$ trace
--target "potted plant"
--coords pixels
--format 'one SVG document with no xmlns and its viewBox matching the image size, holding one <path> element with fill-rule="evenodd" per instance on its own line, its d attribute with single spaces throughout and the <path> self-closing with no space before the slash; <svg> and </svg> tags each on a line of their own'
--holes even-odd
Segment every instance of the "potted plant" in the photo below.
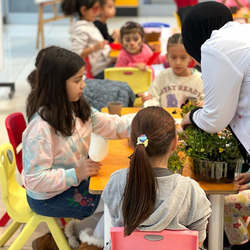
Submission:
<svg viewBox="0 0 250 250">
<path fill-rule="evenodd" d="M 232 134 L 228 128 L 226 128 L 222 131 L 218 133 L 212 134 L 206 132 L 194 125 L 189 125 L 179 136 L 184 142 L 184 146 L 182 149 L 186 155 L 191 157 L 193 159 L 194 173 L 197 179 L 207 181 L 207 182 L 226 183 L 233 181 L 235 177 L 235 174 L 239 174 L 241 168 L 242 158 L 241 154 L 239 150 L 239 144 Z M 182 108 L 182 117 L 191 110 L 195 108 L 188 100 Z"/>
</svg>

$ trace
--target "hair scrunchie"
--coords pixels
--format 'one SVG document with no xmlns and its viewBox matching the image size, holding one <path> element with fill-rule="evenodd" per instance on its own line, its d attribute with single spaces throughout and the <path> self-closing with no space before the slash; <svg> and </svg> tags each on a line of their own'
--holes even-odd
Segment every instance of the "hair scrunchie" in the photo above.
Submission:
<svg viewBox="0 0 250 250">
<path fill-rule="evenodd" d="M 143 134 L 137 138 L 137 145 L 142 144 L 143 144 L 145 148 L 148 146 L 148 140 L 146 135 L 144 134 Z"/>
</svg>

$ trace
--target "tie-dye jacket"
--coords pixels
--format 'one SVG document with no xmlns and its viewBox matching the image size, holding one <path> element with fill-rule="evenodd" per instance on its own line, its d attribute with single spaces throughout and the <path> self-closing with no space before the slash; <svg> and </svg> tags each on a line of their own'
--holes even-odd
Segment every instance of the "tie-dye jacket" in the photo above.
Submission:
<svg viewBox="0 0 250 250">
<path fill-rule="evenodd" d="M 110 139 L 128 138 L 130 134 L 130 129 L 131 119 L 123 117 L 101 113 L 92 108 L 92 113 L 90 119 L 84 124 L 78 117 L 76 120 L 76 125 L 72 136 L 64 137 L 60 135 L 56 135 L 53 128 L 36 113 L 23 134 L 22 140 L 23 164 L 23 171 L 22 175 L 24 186 L 26 187 L 27 193 L 31 198 L 39 200 L 51 198 L 63 192 L 72 186 L 76 186 L 79 184 L 74 169 L 82 165 L 84 160 L 88 157 L 88 152 L 91 132 L 102 135 Z"/>
</svg>

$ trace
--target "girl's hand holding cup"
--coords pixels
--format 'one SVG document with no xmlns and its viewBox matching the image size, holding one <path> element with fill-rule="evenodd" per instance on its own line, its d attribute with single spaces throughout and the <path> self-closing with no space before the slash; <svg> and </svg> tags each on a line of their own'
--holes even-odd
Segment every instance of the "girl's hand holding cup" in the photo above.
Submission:
<svg viewBox="0 0 250 250">
<path fill-rule="evenodd" d="M 76 175 L 79 182 L 83 181 L 84 179 L 88 179 L 88 177 L 93 176 L 97 174 L 101 168 L 102 164 L 101 162 L 96 162 L 92 160 L 90 158 L 85 160 L 84 160 L 83 164 L 79 167 L 75 169 Z"/>
</svg>

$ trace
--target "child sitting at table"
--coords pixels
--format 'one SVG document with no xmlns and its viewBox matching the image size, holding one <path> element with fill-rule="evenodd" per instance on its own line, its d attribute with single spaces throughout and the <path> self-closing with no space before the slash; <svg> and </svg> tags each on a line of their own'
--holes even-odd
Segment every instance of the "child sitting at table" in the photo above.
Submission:
<svg viewBox="0 0 250 250">
<path fill-rule="evenodd" d="M 197 98 L 198 102 L 197 103 L 198 106 L 202 106 L 204 97 L 203 96 L 203 83 L 201 77 L 201 73 L 193 68 L 187 68 L 192 58 L 187 53 L 183 44 L 182 38 L 180 33 L 177 33 L 170 37 L 167 44 L 167 57 L 169 62 L 170 68 L 165 69 L 157 75 L 154 81 L 149 88 L 148 93 L 139 95 L 144 103 L 144 106 L 149 106 L 151 105 L 165 107 L 180 107 L 185 101 L 188 97 L 192 97 Z"/>
<path fill-rule="evenodd" d="M 85 67 L 84 60 L 77 54 L 59 47 L 51 47 L 41 51 L 37 59 L 36 80 L 32 90 L 27 99 L 27 117 L 29 123 L 22 136 L 23 148 L 23 170 L 22 175 L 27 194 L 27 200 L 30 208 L 38 214 L 51 217 L 84 219 L 98 212 L 103 213 L 103 205 L 100 201 L 100 195 L 93 195 L 88 192 L 89 186 L 89 177 L 96 175 L 102 166 L 101 162 L 96 162 L 88 158 L 91 132 L 104 136 L 110 139 L 128 138 L 130 134 L 130 126 L 131 122 L 129 118 L 101 113 L 90 107 L 82 95 L 85 85 L 83 78 Z M 52 245 L 57 247 L 51 234 L 47 234 L 33 241 L 33 249 L 50 250 Z"/>
<path fill-rule="evenodd" d="M 111 36 L 110 34 L 109 34 L 106 23 L 107 19 L 112 18 L 115 16 L 116 11 L 115 7 L 114 0 L 100 0 L 100 14 L 94 22 L 95 26 L 98 28 L 102 35 L 104 39 L 112 43 L 115 41 L 113 40 L 118 40 L 119 36 L 119 32 L 118 30 L 114 30 Z"/>
<path fill-rule="evenodd" d="M 115 67 L 135 67 L 143 71 L 147 70 L 146 69 L 147 63 L 153 54 L 152 50 L 150 49 L 148 45 L 144 43 L 144 32 L 143 28 L 140 24 L 133 22 L 127 22 L 121 29 L 120 31 L 121 41 L 123 48 L 120 53 L 118 57 L 116 62 Z"/>
<path fill-rule="evenodd" d="M 99 13 L 100 4 L 99 0 L 63 0 L 61 7 L 65 15 L 69 15 L 76 14 L 80 16 L 80 20 L 75 22 L 70 29 L 70 38 L 72 45 L 72 51 L 78 54 L 83 58 L 88 57 L 91 65 L 91 72 L 94 78 L 104 79 L 104 69 L 113 63 L 112 59 L 109 56 L 110 50 L 110 46 L 108 45 L 108 41 L 104 40 L 102 34 L 96 27 L 93 22 L 94 22 L 95 18 Z"/>
<path fill-rule="evenodd" d="M 167 111 L 160 107 L 149 107 L 139 111 L 132 121 L 131 130 L 130 144 L 134 151 L 130 159 L 130 168 L 119 170 L 112 174 L 102 194 L 102 198 L 109 210 L 113 227 L 124 227 L 124 233 L 127 237 L 136 229 L 143 231 L 160 231 L 165 229 L 176 230 L 183 230 L 187 229 L 199 231 L 199 246 L 201 246 L 206 237 L 206 230 L 207 220 L 211 213 L 210 203 L 205 194 L 197 182 L 190 178 L 175 174 L 168 169 L 168 160 L 177 147 L 177 138 L 175 125 L 175 121 Z"/>
</svg>

